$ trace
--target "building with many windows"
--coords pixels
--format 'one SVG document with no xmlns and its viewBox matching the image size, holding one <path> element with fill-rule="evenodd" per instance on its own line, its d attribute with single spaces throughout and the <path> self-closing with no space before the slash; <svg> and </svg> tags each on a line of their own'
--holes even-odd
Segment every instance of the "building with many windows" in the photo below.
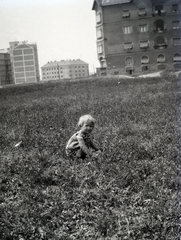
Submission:
<svg viewBox="0 0 181 240">
<path fill-rule="evenodd" d="M 12 74 L 12 70 L 11 66 L 10 55 L 8 51 L 8 50 L 3 49 L 1 50 L 0 51 L 0 86 L 5 85 L 11 84 L 13 83 Z"/>
<path fill-rule="evenodd" d="M 38 59 L 37 46 L 36 44 L 32 44 L 25 41 L 24 42 L 20 42 L 16 41 L 17 42 L 10 42 L 10 47 L 9 49 L 11 61 L 13 76 L 13 82 L 16 84 L 30 83 L 39 82 L 40 78 L 39 73 L 39 66 Z"/>
<path fill-rule="evenodd" d="M 89 71 L 88 69 L 89 65 L 85 62 L 79 59 L 75 60 L 65 60 L 50 62 L 41 67 L 42 73 L 42 81 L 57 80 L 65 79 L 80 78 L 89 76 Z"/>
<path fill-rule="evenodd" d="M 145 73 L 158 71 L 166 69 L 170 69 L 181 70 L 181 0 L 94 0 L 92 9 L 95 11 L 96 17 L 97 49 L 97 53 L 100 64 L 100 68 L 99 70 L 101 75 L 114 74 L 112 75 L 122 74 Z"/>
</svg>

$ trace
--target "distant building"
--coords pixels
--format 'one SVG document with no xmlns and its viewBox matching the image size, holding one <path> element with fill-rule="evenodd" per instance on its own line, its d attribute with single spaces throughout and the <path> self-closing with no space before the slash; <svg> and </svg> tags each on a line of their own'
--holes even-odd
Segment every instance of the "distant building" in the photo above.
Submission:
<svg viewBox="0 0 181 240">
<path fill-rule="evenodd" d="M 37 45 L 35 44 L 29 44 L 28 42 L 24 41 L 25 42 L 21 42 L 15 41 L 17 42 L 10 42 L 10 55 L 12 67 L 13 75 L 13 80 L 15 84 L 32 83 L 40 81 L 39 70 L 38 56 L 37 49 Z"/>
<path fill-rule="evenodd" d="M 66 79 L 77 78 L 85 77 L 89 76 L 89 71 L 88 69 L 89 65 L 85 62 L 79 59 L 75 60 L 65 60 L 50 62 L 41 67 L 42 73 L 42 79 L 43 81 L 54 80 Z"/>
<path fill-rule="evenodd" d="M 11 84 L 13 83 L 12 72 L 10 57 L 10 55 L 8 51 L 8 50 L 3 49 L 1 50 L 0 51 L 0 86 L 4 85 Z"/>
<path fill-rule="evenodd" d="M 109 74 L 113 75 L 122 74 L 144 73 L 158 71 L 166 69 L 170 69 L 181 70 L 181 0 L 94 0 L 92 9 L 95 10 L 96 18 L 97 46 L 97 53 L 100 64 L 99 75 L 105 75 Z"/>
</svg>

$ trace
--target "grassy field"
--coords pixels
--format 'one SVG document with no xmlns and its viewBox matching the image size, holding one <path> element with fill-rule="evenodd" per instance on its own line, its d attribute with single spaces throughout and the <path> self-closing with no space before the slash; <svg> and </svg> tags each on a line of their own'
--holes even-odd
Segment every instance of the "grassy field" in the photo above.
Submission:
<svg viewBox="0 0 181 240">
<path fill-rule="evenodd" d="M 181 80 L 174 78 L 142 79 L 98 79 L 70 82 L 56 82 L 23 86 L 17 86 L 0 89 L 0 194 L 0 226 L 1 240 L 65 240 L 82 239 L 93 240 L 97 239 L 118 240 L 132 239 L 149 240 L 181 240 L 180 202 L 181 174 L 180 156 L 181 143 L 180 138 L 181 120 Z M 96 161 L 90 159 L 73 163 L 65 156 L 65 145 L 70 136 L 77 130 L 76 126 L 79 116 L 88 113 L 92 114 L 97 121 L 94 131 L 95 140 L 103 149 L 103 157 Z"/>
</svg>

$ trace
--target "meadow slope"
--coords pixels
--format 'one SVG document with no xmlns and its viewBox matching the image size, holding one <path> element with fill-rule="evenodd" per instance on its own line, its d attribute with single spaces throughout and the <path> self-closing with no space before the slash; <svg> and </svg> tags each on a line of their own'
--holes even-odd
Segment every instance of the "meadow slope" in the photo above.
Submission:
<svg viewBox="0 0 181 240">
<path fill-rule="evenodd" d="M 180 155 L 181 80 L 174 78 L 121 79 L 118 84 L 118 79 L 96 79 L 71 82 L 53 82 L 24 86 L 15 86 L 0 89 L 0 194 L 0 224 L 1 240 L 65 240 L 82 239 L 93 240 L 97 239 L 118 240 L 132 239 L 149 240 L 179 240 L 181 235 L 180 224 L 180 194 L 179 190 L 181 186 Z M 70 136 L 75 132 L 78 119 L 81 115 L 91 113 L 97 121 L 94 131 L 94 138 L 103 149 L 103 157 L 97 161 L 89 159 L 77 162 L 72 162 L 65 156 L 65 145 Z"/>
</svg>

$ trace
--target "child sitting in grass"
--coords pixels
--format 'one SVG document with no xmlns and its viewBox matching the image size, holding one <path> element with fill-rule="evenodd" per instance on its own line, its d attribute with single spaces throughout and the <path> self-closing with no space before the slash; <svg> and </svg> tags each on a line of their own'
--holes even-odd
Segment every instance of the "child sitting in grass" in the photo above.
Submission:
<svg viewBox="0 0 181 240">
<path fill-rule="evenodd" d="M 95 123 L 95 119 L 90 115 L 84 115 L 80 117 L 78 123 L 78 127 L 80 127 L 80 130 L 73 135 L 69 140 L 66 146 L 66 151 L 67 155 L 71 158 L 79 158 L 84 159 L 87 157 L 97 157 L 100 153 L 101 152 L 100 150 L 93 141 L 92 138 L 91 132 L 93 131 Z"/>
</svg>

